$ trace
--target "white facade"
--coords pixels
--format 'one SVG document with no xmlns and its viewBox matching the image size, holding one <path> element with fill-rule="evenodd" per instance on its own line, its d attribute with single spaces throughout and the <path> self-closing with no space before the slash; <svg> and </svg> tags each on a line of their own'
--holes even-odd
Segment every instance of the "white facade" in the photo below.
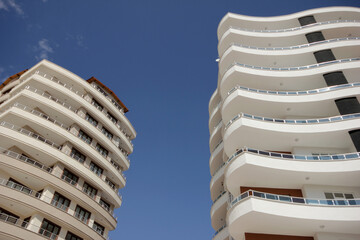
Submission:
<svg viewBox="0 0 360 240">
<path fill-rule="evenodd" d="M 213 240 L 254 240 L 258 239 L 291 240 L 351 240 L 360 239 L 360 63 L 360 9 L 351 7 L 330 7 L 310 10 L 284 16 L 261 18 L 228 13 L 221 21 L 218 28 L 219 75 L 217 88 L 209 101 L 210 159 L 209 163 L 211 176 L 210 189 L 213 204 L 210 212 L 212 226 L 215 231 Z"/>
<path fill-rule="evenodd" d="M 29 70 L 21 72 L 7 79 L 0 87 L 0 210 L 0 239 L 64 239 L 68 240 L 93 239 L 107 239 L 109 231 L 116 229 L 117 222 L 114 209 L 120 207 L 122 199 L 117 190 L 125 186 L 126 180 L 123 172 L 129 168 L 130 162 L 128 156 L 133 150 L 132 140 L 136 137 L 136 132 L 125 115 L 127 109 L 114 93 L 94 77 L 86 81 L 74 74 L 44 59 Z"/>
</svg>

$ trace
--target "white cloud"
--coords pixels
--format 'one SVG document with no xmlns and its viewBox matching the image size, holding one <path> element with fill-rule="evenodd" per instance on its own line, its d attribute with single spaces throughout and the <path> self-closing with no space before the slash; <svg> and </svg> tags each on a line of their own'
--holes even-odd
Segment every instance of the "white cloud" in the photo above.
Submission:
<svg viewBox="0 0 360 240">
<path fill-rule="evenodd" d="M 38 41 L 38 45 L 34 47 L 35 52 L 37 52 L 37 55 L 34 57 L 38 60 L 47 59 L 49 59 L 49 54 L 54 52 L 53 48 L 51 47 L 48 39 L 42 38 L 44 39 L 42 39 Z"/>
<path fill-rule="evenodd" d="M 17 14 L 22 15 L 24 15 L 24 12 L 19 4 L 17 4 L 15 0 L 0 0 L 0 10 L 10 11 L 10 9 L 14 10 Z"/>
</svg>

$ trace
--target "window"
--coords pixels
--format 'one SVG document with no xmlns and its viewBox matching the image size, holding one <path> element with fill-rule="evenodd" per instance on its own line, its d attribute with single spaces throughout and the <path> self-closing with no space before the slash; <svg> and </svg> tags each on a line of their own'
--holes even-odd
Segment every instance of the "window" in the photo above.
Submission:
<svg viewBox="0 0 360 240">
<path fill-rule="evenodd" d="M 105 180 L 108 185 L 113 189 L 115 189 L 115 184 L 107 178 Z"/>
<path fill-rule="evenodd" d="M 94 126 L 97 126 L 98 125 L 98 121 L 94 119 L 91 115 L 87 114 L 86 115 L 85 119 L 89 122 Z"/>
<path fill-rule="evenodd" d="M 89 144 L 91 144 L 92 140 L 92 138 L 86 134 L 86 133 L 81 130 L 80 130 L 78 134 L 78 137 L 84 141 L 85 142 Z"/>
<path fill-rule="evenodd" d="M 85 182 L 83 186 L 83 192 L 84 192 L 93 198 L 94 198 L 97 193 L 97 189 L 92 186 L 86 182 Z"/>
<path fill-rule="evenodd" d="M 96 222 L 94 222 L 93 227 L 94 230 L 101 235 L 105 234 L 104 233 L 104 229 L 105 230 L 104 226 L 101 225 Z"/>
<path fill-rule="evenodd" d="M 64 170 L 61 178 L 66 181 L 73 185 L 76 185 L 78 181 L 79 177 L 74 174 L 65 168 Z"/>
<path fill-rule="evenodd" d="M 110 204 L 109 203 L 105 201 L 101 198 L 100 201 L 100 205 L 104 207 L 107 211 L 110 211 Z"/>
<path fill-rule="evenodd" d="M 54 196 L 51 202 L 52 205 L 62 210 L 67 211 L 70 204 L 70 200 L 57 192 L 55 192 Z"/>
<path fill-rule="evenodd" d="M 7 183 L 6 185 L 9 187 L 25 193 L 27 194 L 31 194 L 32 190 L 21 183 L 17 181 L 12 178 L 10 178 Z"/>
<path fill-rule="evenodd" d="M 103 174 L 103 169 L 93 162 L 91 162 L 90 165 L 90 170 L 94 172 L 96 175 L 101 176 L 102 172 Z"/>
<path fill-rule="evenodd" d="M 112 115 L 108 112 L 107 113 L 107 117 L 115 124 L 116 124 L 118 120 Z"/>
<path fill-rule="evenodd" d="M 100 87 L 96 85 L 96 89 L 100 92 L 105 96 L 108 96 L 108 94 Z"/>
<path fill-rule="evenodd" d="M 56 239 L 58 234 L 59 234 L 61 227 L 60 227 L 57 225 L 46 219 L 44 219 L 40 228 L 39 232 L 40 234 L 45 236 L 51 239 Z"/>
<path fill-rule="evenodd" d="M 83 238 L 81 238 L 74 234 L 70 232 L 67 232 L 67 234 L 65 238 L 65 240 L 83 240 Z"/>
<path fill-rule="evenodd" d="M 103 127 L 102 129 L 102 133 L 111 140 L 113 138 L 113 134 L 109 132 L 106 128 Z"/>
<path fill-rule="evenodd" d="M 92 105 L 94 105 L 98 110 L 102 111 L 103 110 L 103 106 L 100 104 L 94 99 L 92 99 Z"/>
<path fill-rule="evenodd" d="M 2 220 L 6 220 L 6 221 L 11 223 L 16 224 L 19 218 L 20 217 L 2 208 L 0 208 L 0 219 Z"/>
<path fill-rule="evenodd" d="M 120 166 L 111 159 L 111 161 L 110 161 L 113 166 L 118 170 L 120 170 Z"/>
<path fill-rule="evenodd" d="M 28 218 L 24 218 L 23 223 L 22 221 L 21 227 L 26 228 L 28 225 L 30 221 L 31 217 L 26 217 Z"/>
<path fill-rule="evenodd" d="M 75 159 L 81 163 L 85 163 L 84 162 L 86 158 L 86 156 L 77 150 L 78 149 L 72 148 L 71 155 L 71 157 L 75 158 Z"/>
<path fill-rule="evenodd" d="M 105 157 L 107 157 L 108 153 L 108 151 L 103 147 L 99 144 L 96 145 L 96 150 L 102 155 Z"/>
<path fill-rule="evenodd" d="M 353 194 L 349 193 L 333 193 L 325 192 L 325 195 L 326 199 L 354 199 L 354 198 Z"/>
<path fill-rule="evenodd" d="M 90 219 L 91 213 L 78 205 L 77 206 L 75 210 L 74 216 L 86 224 L 87 224 L 89 219 Z"/>
</svg>

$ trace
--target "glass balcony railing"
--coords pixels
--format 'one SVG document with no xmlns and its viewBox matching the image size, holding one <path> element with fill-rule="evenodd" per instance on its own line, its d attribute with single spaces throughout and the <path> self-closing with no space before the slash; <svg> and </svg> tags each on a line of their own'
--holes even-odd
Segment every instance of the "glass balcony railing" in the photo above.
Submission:
<svg viewBox="0 0 360 240">
<path fill-rule="evenodd" d="M 230 65 L 225 71 L 222 75 L 223 77 L 225 73 L 234 66 L 238 66 L 252 69 L 261 70 L 280 71 L 294 71 L 303 70 L 321 67 L 334 64 L 341 63 L 349 62 L 360 61 L 360 58 L 347 58 L 349 59 L 344 59 L 336 60 L 325 62 L 314 64 L 304 66 L 286 67 L 282 67 L 278 68 L 274 67 L 269 67 L 255 66 L 241 63 L 235 62 Z"/>
<path fill-rule="evenodd" d="M 309 205 L 332 206 L 359 206 L 360 204 L 360 199 L 313 199 L 309 198 L 295 197 L 284 195 L 280 195 L 269 193 L 260 192 L 258 191 L 249 190 L 241 194 L 229 203 L 229 209 L 233 207 L 236 204 L 240 202 L 245 199 L 252 197 L 271 200 L 274 201 L 290 203 Z"/>
<path fill-rule="evenodd" d="M 216 200 L 219 200 L 223 195 L 227 193 L 226 191 L 222 191 L 224 192 L 220 193 L 219 197 L 218 195 L 216 199 L 215 198 L 212 205 L 216 204 L 214 203 L 218 201 Z"/>
<path fill-rule="evenodd" d="M 258 47 L 246 45 L 235 43 L 231 43 L 230 45 L 224 52 L 226 51 L 233 46 L 250 49 L 263 50 L 269 51 L 284 50 L 291 50 L 305 48 L 316 45 L 318 45 L 326 43 L 337 42 L 353 40 L 359 40 L 360 38 L 360 37 L 348 37 L 344 38 L 338 38 L 326 40 L 299 45 L 294 46 L 282 47 Z"/>
<path fill-rule="evenodd" d="M 327 118 L 311 119 L 277 119 L 264 117 L 256 116 L 244 113 L 240 113 L 233 118 L 226 124 L 225 129 L 229 128 L 230 125 L 237 120 L 241 118 L 245 118 L 257 120 L 262 121 L 277 123 L 294 124 L 316 124 L 334 122 L 342 121 L 352 119 L 360 118 L 360 113 L 341 115 Z"/>
<path fill-rule="evenodd" d="M 215 146 L 213 151 L 211 152 L 214 153 L 221 144 L 222 142 L 223 144 L 223 140 L 219 140 L 221 141 Z"/>
<path fill-rule="evenodd" d="M 218 234 L 224 229 L 228 226 L 226 224 L 221 227 L 213 234 L 213 238 Z"/>
<path fill-rule="evenodd" d="M 356 160 L 360 159 L 360 152 L 346 153 L 341 154 L 325 155 L 304 155 L 286 154 L 261 150 L 254 149 L 245 147 L 245 148 L 238 149 L 235 153 L 230 156 L 227 161 L 222 163 L 214 173 L 213 176 L 214 177 L 216 173 L 220 171 L 222 168 L 228 164 L 238 156 L 243 154 L 244 153 L 249 153 L 254 154 L 271 157 L 272 158 L 279 158 L 288 160 L 311 161 L 331 161 L 352 160 Z"/>
<path fill-rule="evenodd" d="M 328 92 L 342 89 L 356 87 L 360 86 L 360 82 L 355 82 L 357 83 L 352 83 L 337 85 L 329 87 L 322 88 L 310 90 L 298 91 L 281 91 L 263 90 L 255 89 L 241 86 L 237 86 L 231 89 L 227 94 L 227 96 L 231 95 L 234 92 L 239 89 L 244 90 L 250 92 L 260 93 L 262 94 L 281 95 L 292 96 L 301 95 L 318 94 L 316 93 Z"/>
<path fill-rule="evenodd" d="M 235 29 L 250 32 L 256 32 L 269 33 L 288 32 L 305 29 L 306 28 L 310 28 L 316 26 L 332 24 L 337 23 L 359 23 L 360 21 L 358 20 L 331 20 L 333 21 L 329 21 L 319 22 L 315 23 L 297 27 L 284 29 L 260 29 L 252 29 L 242 28 L 234 26 L 230 26 L 229 28 L 231 29 Z"/>
</svg>

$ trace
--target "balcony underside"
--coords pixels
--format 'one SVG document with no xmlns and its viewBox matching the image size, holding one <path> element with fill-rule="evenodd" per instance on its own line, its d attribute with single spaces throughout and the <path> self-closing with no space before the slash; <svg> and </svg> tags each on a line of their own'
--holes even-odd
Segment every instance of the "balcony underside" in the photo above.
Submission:
<svg viewBox="0 0 360 240">
<path fill-rule="evenodd" d="M 317 160 L 318 161 L 284 159 L 265 156 L 245 152 L 239 155 L 228 163 L 225 173 L 225 184 L 228 190 L 235 195 L 239 190 L 241 186 L 263 187 L 272 188 L 290 188 L 301 189 L 306 184 L 357 187 L 360 180 L 360 159 L 350 160 L 329 160 L 331 161 Z"/>
<path fill-rule="evenodd" d="M 287 203 L 283 202 L 278 202 L 251 197 L 244 200 L 231 208 L 228 213 L 229 233 L 236 239 L 242 239 L 244 232 L 286 235 L 305 236 L 314 236 L 316 232 L 331 232 L 353 234 L 360 234 L 360 206 L 313 206 Z"/>
</svg>

